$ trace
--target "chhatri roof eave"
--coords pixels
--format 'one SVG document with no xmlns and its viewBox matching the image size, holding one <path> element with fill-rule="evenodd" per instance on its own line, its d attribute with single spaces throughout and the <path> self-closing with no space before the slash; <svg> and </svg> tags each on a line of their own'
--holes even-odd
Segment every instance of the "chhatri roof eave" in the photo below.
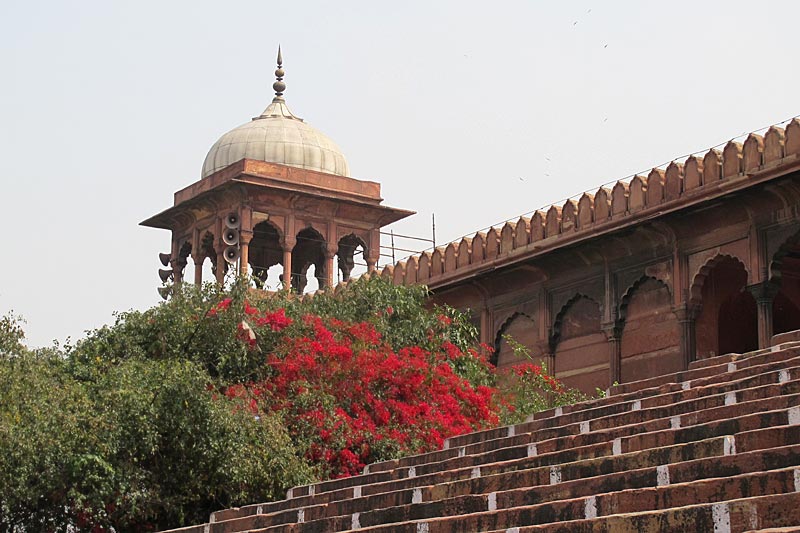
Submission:
<svg viewBox="0 0 800 533">
<path fill-rule="evenodd" d="M 243 186 L 255 191 L 262 189 L 314 198 L 326 201 L 334 200 L 341 203 L 359 207 L 375 213 L 380 213 L 381 225 L 386 225 L 414 214 L 416 212 L 382 205 L 379 183 L 265 162 L 243 159 L 176 192 L 173 206 L 141 222 L 141 226 L 172 229 L 175 220 L 181 212 L 191 210 L 213 194 L 237 186 Z"/>
<path fill-rule="evenodd" d="M 281 182 L 285 187 L 307 192 L 319 189 L 337 197 L 350 197 L 361 201 L 379 204 L 383 201 L 380 182 L 356 179 L 348 176 L 344 176 L 272 162 L 243 158 L 174 193 L 174 205 L 178 205 L 190 198 L 202 189 L 213 189 L 219 184 L 232 179 L 238 179 L 242 181 L 246 178 L 261 179 L 263 183 L 274 182 Z"/>
</svg>

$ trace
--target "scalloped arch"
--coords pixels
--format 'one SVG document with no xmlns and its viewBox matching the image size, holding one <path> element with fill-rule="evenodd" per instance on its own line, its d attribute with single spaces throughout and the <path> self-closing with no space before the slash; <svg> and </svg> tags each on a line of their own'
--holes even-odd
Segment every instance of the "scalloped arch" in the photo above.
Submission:
<svg viewBox="0 0 800 533">
<path fill-rule="evenodd" d="M 729 254 L 718 254 L 705 262 L 694 277 L 690 286 L 690 303 L 697 305 L 702 305 L 702 292 L 704 283 L 715 266 L 726 261 L 732 261 L 740 265 L 747 274 L 748 282 L 751 278 L 751 274 L 747 268 L 745 263 L 739 257 Z"/>
<path fill-rule="evenodd" d="M 581 292 L 576 292 L 574 296 L 572 297 L 564 304 L 556 315 L 553 323 L 551 339 L 551 343 L 554 347 L 559 342 L 561 334 L 561 328 L 564 317 L 575 304 L 582 299 L 586 299 L 597 305 L 600 310 L 602 316 L 602 305 L 593 298 Z"/>
<path fill-rule="evenodd" d="M 616 326 L 620 329 L 622 328 L 627 318 L 627 309 L 630 301 L 642 284 L 643 285 L 646 281 L 652 280 L 656 282 L 661 286 L 665 287 L 671 296 L 672 293 L 669 286 L 662 280 L 650 275 L 643 275 L 630 285 L 626 290 L 620 301 Z"/>
</svg>

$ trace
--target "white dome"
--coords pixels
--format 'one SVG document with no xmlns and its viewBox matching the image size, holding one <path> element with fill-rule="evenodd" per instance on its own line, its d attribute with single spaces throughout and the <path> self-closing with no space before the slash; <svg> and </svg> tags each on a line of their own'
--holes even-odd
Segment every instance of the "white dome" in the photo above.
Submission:
<svg viewBox="0 0 800 533">
<path fill-rule="evenodd" d="M 204 178 L 225 167 L 242 159 L 258 160 L 349 177 L 349 168 L 346 160 L 340 149 L 330 138 L 292 114 L 282 97 L 278 95 L 261 115 L 223 135 L 210 149 L 203 164 L 202 177 Z"/>
</svg>

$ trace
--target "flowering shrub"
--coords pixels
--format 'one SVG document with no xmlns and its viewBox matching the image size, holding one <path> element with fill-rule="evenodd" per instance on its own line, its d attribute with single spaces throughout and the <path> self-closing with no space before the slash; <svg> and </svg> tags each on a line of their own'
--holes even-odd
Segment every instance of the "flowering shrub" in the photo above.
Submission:
<svg viewBox="0 0 800 533">
<path fill-rule="evenodd" d="M 252 291 L 242 279 L 227 291 L 214 285 L 175 288 L 173 299 L 147 310 L 119 313 L 115 324 L 97 329 L 73 346 L 36 354 L 24 350 L 19 319 L 7 316 L 0 325 L 0 530 L 150 531 L 199 522 L 216 508 L 277 498 L 289 487 L 323 478 L 355 475 L 368 463 L 439 448 L 447 437 L 522 419 L 531 412 L 581 399 L 533 363 L 514 368 L 510 376 L 498 375 L 485 357 L 491 349 L 477 346 L 477 333 L 465 314 L 451 308 L 430 306 L 425 287 L 399 287 L 382 278 L 357 279 L 339 291 L 302 299 L 290 294 Z"/>
<path fill-rule="evenodd" d="M 265 354 L 267 371 L 264 379 L 227 386 L 224 393 L 230 397 L 247 399 L 254 415 L 268 412 L 280 414 L 296 441 L 305 449 L 305 457 L 316 466 L 320 477 L 338 477 L 358 474 L 368 462 L 440 448 L 445 438 L 498 424 L 497 390 L 484 385 L 474 385 L 454 371 L 454 365 L 482 367 L 488 376 L 491 371 L 485 358 L 475 350 L 464 351 L 448 340 L 440 329 L 451 324 L 450 317 L 438 314 L 426 340 L 431 350 L 411 345 L 395 351 L 371 322 L 350 322 L 308 314 L 295 321 L 287 317 L 284 309 L 260 311 L 246 299 L 241 310 L 245 318 L 240 322 L 238 337 L 252 350 Z M 395 310 L 390 306 L 384 311 L 392 316 Z"/>
</svg>

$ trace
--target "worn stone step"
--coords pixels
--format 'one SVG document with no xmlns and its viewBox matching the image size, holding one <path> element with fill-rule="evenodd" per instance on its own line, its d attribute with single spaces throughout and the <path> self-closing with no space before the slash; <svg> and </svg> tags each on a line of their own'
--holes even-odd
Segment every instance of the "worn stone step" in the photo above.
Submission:
<svg viewBox="0 0 800 533">
<path fill-rule="evenodd" d="M 734 454 L 722 457 L 713 457 L 622 472 L 614 472 L 609 474 L 565 482 L 558 484 L 533 487 L 524 487 L 496 493 L 495 501 L 498 508 L 508 508 L 581 497 L 588 497 L 599 494 L 629 489 L 653 487 L 668 478 L 670 483 L 686 483 L 703 479 L 722 478 L 751 473 L 794 467 L 800 464 L 800 444 L 781 447 Z"/>
<path fill-rule="evenodd" d="M 455 525 L 447 518 L 409 522 L 389 526 L 378 526 L 348 530 L 364 533 L 438 533 L 442 532 L 455 533 L 460 531 L 496 533 L 527 533 L 540 532 L 563 533 L 702 533 L 742 533 L 756 528 L 787 527 L 800 522 L 800 493 L 792 493 L 750 497 L 714 503 L 703 503 L 681 507 L 632 513 L 622 513 L 594 518 L 527 526 L 523 525 L 491 530 L 466 527 L 462 529 Z M 290 533 L 301 530 L 287 527 L 280 530 Z"/>
<path fill-rule="evenodd" d="M 562 408 L 558 415 L 563 416 L 579 412 L 600 416 L 637 408 L 646 408 L 673 403 L 682 399 L 686 399 L 773 383 L 779 383 L 800 378 L 800 356 L 790 361 L 766 364 L 752 368 L 760 373 L 753 375 L 744 370 L 721 376 L 714 376 L 696 381 L 697 385 L 689 388 L 676 384 L 647 390 L 653 395 L 644 395 L 637 392 L 615 397 L 601 405 L 595 405 L 596 402 L 585 402 Z M 482 452 L 507 446 L 521 445 L 529 441 L 524 435 L 524 428 L 519 429 L 519 425 L 476 433 L 485 437 L 476 443 L 481 449 L 471 450 L 458 445 L 458 440 L 448 439 L 445 449 L 388 461 L 370 464 L 365 468 L 365 472 L 372 473 L 427 463 L 447 460 L 466 454 Z M 551 409 L 535 415 L 534 420 L 556 416 L 556 411 Z M 582 420 L 588 420 L 584 415 L 577 415 Z M 499 433 L 500 437 L 488 438 Z"/>
<path fill-rule="evenodd" d="M 794 367 L 788 370 L 772 371 L 744 379 L 662 394 L 628 402 L 614 404 L 594 409 L 590 409 L 563 414 L 558 417 L 543 418 L 536 417 L 531 421 L 546 420 L 545 427 L 555 424 L 560 425 L 586 421 L 628 411 L 632 411 L 676 405 L 684 402 L 723 394 L 736 395 L 737 401 L 747 401 L 749 397 L 755 398 L 765 395 L 763 387 L 773 387 L 774 391 L 784 384 L 790 382 L 795 384 L 783 389 L 785 393 L 791 393 L 799 388 L 800 367 Z M 515 426 L 515 431 L 524 430 L 526 422 Z M 723 401 L 735 401 L 732 397 Z"/>
<path fill-rule="evenodd" d="M 523 432 L 510 437 L 481 441 L 453 449 L 452 456 L 463 455 L 474 455 L 509 446 L 526 446 L 530 443 L 540 443 L 559 438 L 577 437 L 577 435 L 586 435 L 586 433 L 580 433 L 581 426 L 578 424 L 546 429 L 533 432 Z M 656 419 L 642 422 L 638 421 L 632 424 L 615 426 L 624 433 L 616 434 L 614 438 L 635 433 L 647 432 L 689 425 L 688 418 L 684 415 L 680 416 Z M 754 409 L 750 412 L 770 409 L 759 404 L 762 400 L 747 402 L 747 409 Z M 726 416 L 728 411 L 733 413 L 734 409 L 724 409 L 715 412 L 715 416 Z M 693 423 L 703 423 L 703 419 L 699 418 Z M 595 428 L 590 434 L 603 430 L 599 430 Z M 746 405 L 741 402 L 737 405 Z"/>
<path fill-rule="evenodd" d="M 691 370 L 708 366 L 713 366 L 723 364 L 730 362 L 741 362 L 770 353 L 785 351 L 795 348 L 800 347 L 800 342 L 794 339 L 788 339 L 768 348 L 760 349 L 752 352 L 740 353 L 730 353 L 694 361 L 689 364 L 689 369 Z"/>
<path fill-rule="evenodd" d="M 785 494 L 746 498 L 717 503 L 706 503 L 662 510 L 637 513 L 620 514 L 586 520 L 530 526 L 517 527 L 496 531 L 491 533 L 609 533 L 680 533 L 691 532 L 738 533 L 760 529 L 795 527 L 800 523 L 800 494 L 795 492 Z M 417 532 L 419 525 L 407 531 Z M 394 529 L 398 533 L 404 533 L 402 529 Z M 428 533 L 435 533 L 429 527 Z M 365 533 L 371 530 L 359 530 Z"/>
<path fill-rule="evenodd" d="M 690 391 L 695 388 L 711 386 L 717 384 L 724 384 L 733 380 L 744 379 L 754 374 L 769 374 L 772 370 L 777 378 L 785 380 L 786 376 L 781 374 L 789 368 L 794 377 L 798 376 L 796 368 L 800 366 L 800 355 L 789 360 L 769 363 L 748 369 L 743 369 L 729 373 L 715 374 L 707 377 L 681 383 L 671 383 L 654 388 L 637 391 L 635 393 L 625 394 L 611 402 L 599 405 L 591 402 L 586 402 L 569 407 L 559 408 L 543 412 L 534 416 L 534 420 L 558 418 L 567 414 L 574 414 L 599 409 L 617 404 L 616 409 L 624 408 L 624 404 L 620 404 L 620 400 L 628 400 L 630 405 L 647 401 L 652 402 L 649 398 L 679 391 Z M 460 436 L 454 437 L 445 441 L 445 448 L 458 447 L 466 443 L 493 440 L 524 431 L 518 427 L 525 424 L 518 424 L 517 426 L 505 427 L 482 431 Z"/>
<path fill-rule="evenodd" d="M 545 461 L 543 466 L 534 461 L 527 464 L 516 464 L 517 470 L 511 465 L 497 464 L 482 468 L 479 476 L 459 481 L 454 479 L 443 480 L 439 476 L 429 479 L 436 485 L 421 487 L 412 493 L 405 505 L 386 505 L 381 501 L 382 495 L 372 499 L 367 498 L 359 502 L 351 501 L 305 509 L 302 516 L 306 522 L 318 521 L 313 525 L 306 526 L 308 531 L 319 530 L 337 530 L 348 520 L 348 516 L 355 512 L 367 512 L 376 507 L 390 510 L 384 511 L 370 511 L 384 517 L 380 521 L 387 521 L 389 516 L 397 516 L 411 504 L 415 509 L 424 508 L 434 516 L 446 513 L 478 512 L 486 510 L 487 494 L 517 487 L 545 486 L 577 479 L 585 480 L 601 473 L 621 472 L 648 466 L 652 468 L 682 461 L 689 457 L 719 457 L 733 452 L 731 436 L 684 445 L 672 446 L 617 456 L 608 456 L 562 464 Z"/>
<path fill-rule="evenodd" d="M 669 383 L 679 383 L 707 377 L 726 372 L 730 361 L 726 360 L 707 366 L 702 366 L 675 373 L 658 376 L 642 380 L 615 385 L 609 389 L 610 395 L 624 394 L 630 392 L 658 386 Z M 736 369 L 745 368 L 771 362 L 783 361 L 800 355 L 800 347 L 794 347 L 772 351 L 771 349 L 745 354 L 735 362 Z"/>
<path fill-rule="evenodd" d="M 479 454 L 465 455 L 444 461 L 434 462 L 408 467 L 408 472 L 404 477 L 423 475 L 445 470 L 479 466 L 487 463 L 510 460 L 537 455 L 558 453 L 552 456 L 556 461 L 572 461 L 580 455 L 587 457 L 592 454 L 626 453 L 655 447 L 689 442 L 751 430 L 764 429 L 774 426 L 788 425 L 792 422 L 800 423 L 800 407 L 790 416 L 789 410 L 774 411 L 744 420 L 751 425 L 742 427 L 739 423 L 740 417 L 731 418 L 687 428 L 658 429 L 648 433 L 638 433 L 630 434 L 625 428 L 632 429 L 637 426 L 614 427 L 598 432 L 592 432 L 502 448 Z"/>
<path fill-rule="evenodd" d="M 707 377 L 676 383 L 669 383 L 665 385 L 648 389 L 642 389 L 629 393 L 607 397 L 602 400 L 628 403 L 637 401 L 645 406 L 662 405 L 671 401 L 672 395 L 700 394 L 703 389 L 720 390 L 733 387 L 746 388 L 753 386 L 747 383 L 759 383 L 764 384 L 773 382 L 773 378 L 777 377 L 779 381 L 788 381 L 790 374 L 796 380 L 800 363 L 800 355 L 795 355 L 788 359 L 768 362 L 763 364 L 750 367 L 735 369 L 726 365 L 725 372 L 717 373 Z M 580 411 L 588 411 L 608 404 L 603 404 L 595 406 L 588 402 L 562 408 L 561 414 L 565 414 Z M 534 419 L 547 418 L 555 414 L 553 409 L 534 414 Z"/>
<path fill-rule="evenodd" d="M 309 500 L 324 501 L 334 501 L 352 496 L 354 487 L 362 485 L 368 485 L 394 479 L 395 476 L 384 471 L 378 471 L 376 472 L 371 472 L 366 476 L 360 476 L 343 480 L 334 480 L 335 486 L 330 488 L 316 486 L 319 490 L 314 494 L 309 494 L 313 486 L 300 487 L 293 489 L 291 496 L 300 497 L 307 495 Z M 643 428 L 649 431 L 656 431 L 659 429 L 665 429 L 676 423 L 682 423 L 684 426 L 691 423 L 703 423 L 702 417 L 692 416 L 693 420 L 683 416 L 676 420 L 673 415 L 670 419 L 670 425 L 666 425 L 663 419 L 660 424 L 648 424 Z M 467 451 L 474 452 L 493 444 L 497 447 L 502 439 L 498 439 L 498 442 L 487 441 L 479 443 L 449 450 L 444 450 L 448 455 L 452 456 L 465 455 Z M 568 437 L 571 435 L 581 435 L 580 431 L 587 428 L 581 428 L 579 424 L 577 428 L 573 427 L 548 428 L 550 431 L 555 430 L 555 434 L 560 434 L 561 437 Z M 531 435 L 524 434 L 517 436 L 516 434 L 508 444 L 516 444 L 520 445 L 524 443 L 526 447 L 534 437 Z M 304 501 L 300 500 L 293 503 L 274 502 L 270 504 L 271 509 L 284 508 L 292 508 L 296 505 L 303 505 Z M 774 372 L 779 380 L 789 377 L 795 377 L 796 370 L 790 369 Z M 752 376 L 741 380 L 743 384 L 759 382 L 758 376 Z M 548 435 L 544 432 L 538 431 L 535 436 L 542 438 L 551 437 L 549 439 L 558 438 L 559 435 Z M 662 401 L 657 396 L 649 398 L 645 398 L 641 401 L 646 402 L 660 403 Z M 634 428 L 642 426 L 641 420 L 621 426 Z M 667 397 L 676 398 L 675 393 L 685 393 L 686 391 L 681 390 L 672 392 L 666 394 Z M 737 396 L 744 396 L 752 394 L 752 391 L 742 392 L 737 393 Z M 216 513 L 220 519 L 225 519 L 225 511 Z M 594 427 L 589 429 L 593 432 L 598 430 L 598 423 L 594 423 Z M 326 493 L 334 492 L 328 496 L 321 498 L 321 492 Z M 517 450 L 511 454 L 521 455 L 521 450 Z M 230 514 L 238 514 L 238 510 L 232 510 Z M 731 384 L 722 383 L 722 387 L 727 387 Z M 729 415 L 732 413 L 718 413 L 721 415 Z M 754 379 L 755 381 L 749 382 L 745 380 Z M 764 374 L 769 375 L 769 369 Z M 761 365 L 762 368 L 770 365 Z M 257 506 L 247 506 L 256 508 L 257 510 Z M 759 367 L 752 367 L 755 370 Z M 726 409 L 731 412 L 734 410 Z M 589 444 L 584 442 L 583 445 Z M 616 436 L 613 438 L 620 438 Z"/>
<path fill-rule="evenodd" d="M 680 427 L 680 419 L 668 418 L 649 421 L 643 424 L 615 427 L 596 432 L 558 437 L 536 443 L 532 448 L 527 443 L 517 451 L 520 456 L 539 455 L 541 460 L 553 464 L 570 456 L 570 449 L 599 444 L 591 451 L 604 454 L 625 453 L 662 446 L 692 442 L 718 436 L 729 435 L 777 426 L 800 424 L 800 407 L 786 409 L 785 404 L 796 405 L 800 403 L 800 395 L 793 397 L 769 398 L 715 409 L 703 420 L 697 420 L 698 413 L 690 414 L 696 424 Z M 404 490 L 409 491 L 421 484 L 427 484 L 424 470 L 420 467 L 419 476 L 408 478 L 408 472 L 400 479 L 390 479 L 377 483 L 360 476 L 352 479 L 361 479 L 365 485 L 269 503 L 253 505 L 216 512 L 211 518 L 220 521 L 253 514 L 269 513 L 327 503 L 377 493 Z M 492 461 L 491 452 L 480 458 L 482 462 L 462 467 L 462 471 L 475 466 Z M 770 411 L 765 409 L 778 404 L 781 409 Z M 406 502 L 411 500 L 411 493 L 407 491 L 404 497 Z"/>
<path fill-rule="evenodd" d="M 766 395 L 791 394 L 800 392 L 800 379 L 784 383 L 762 386 L 735 392 L 704 396 L 670 404 L 644 409 L 639 406 L 631 406 L 630 410 L 582 421 L 580 412 L 569 418 L 565 416 L 530 421 L 507 428 L 505 434 L 494 435 L 490 433 L 470 434 L 449 438 L 450 447 L 464 446 L 488 439 L 500 439 L 518 434 L 543 431 L 557 426 L 571 428 L 576 425 L 578 432 L 588 432 L 593 428 L 598 429 L 610 427 L 614 425 L 624 425 L 643 422 L 649 419 L 677 416 L 693 411 L 703 410 L 757 399 Z M 568 420 L 573 420 L 577 423 L 564 423 Z"/>
<path fill-rule="evenodd" d="M 416 500 L 429 502 L 473 494 L 482 494 L 519 487 L 529 487 L 576 479 L 592 477 L 598 473 L 609 473 L 680 462 L 692 457 L 718 457 L 732 453 L 733 436 L 726 436 L 693 443 L 670 446 L 615 456 L 604 456 L 561 464 L 554 461 L 558 453 L 515 461 L 486 465 L 477 472 L 469 469 L 441 472 L 437 474 L 387 483 L 379 490 L 369 493 L 374 486 L 363 486 L 361 498 L 336 503 L 313 505 L 300 509 L 264 515 L 255 515 L 211 524 L 210 533 L 232 532 L 275 525 L 287 522 L 309 522 L 332 516 L 350 514 L 375 507 L 386 508 L 399 508 Z M 406 499 L 401 504 L 397 500 L 398 496 Z M 377 496 L 369 498 L 370 494 Z"/>
<path fill-rule="evenodd" d="M 788 493 L 795 491 L 795 476 L 800 474 L 800 469 L 794 466 L 785 469 L 751 473 L 728 477 L 706 479 L 671 485 L 668 480 L 657 486 L 600 493 L 586 497 L 577 497 L 524 506 L 501 507 L 496 494 L 471 496 L 460 502 L 434 502 L 361 513 L 354 518 L 346 516 L 320 521 L 294 525 L 288 530 L 298 533 L 317 531 L 344 531 L 352 528 L 354 522 L 377 533 L 395 531 L 395 526 L 413 521 L 427 523 L 429 532 L 451 532 L 455 533 L 497 530 L 528 525 L 591 519 L 598 517 L 682 507 L 702 503 L 717 503 L 731 500 Z M 260 531 L 276 531 L 272 528 Z"/>
</svg>

